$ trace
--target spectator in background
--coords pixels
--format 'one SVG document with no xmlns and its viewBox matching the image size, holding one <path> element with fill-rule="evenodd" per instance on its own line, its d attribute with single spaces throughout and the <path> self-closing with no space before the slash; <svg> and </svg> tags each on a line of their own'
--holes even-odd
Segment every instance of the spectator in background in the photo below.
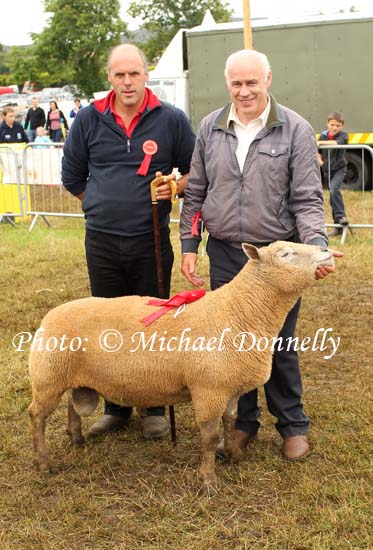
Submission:
<svg viewBox="0 0 373 550">
<path fill-rule="evenodd" d="M 83 108 L 82 104 L 81 106 L 81 101 L 79 98 L 75 98 L 74 102 L 74 106 L 73 108 L 70 112 L 70 118 L 74 120 L 74 119 L 79 111 L 79 110 Z"/>
<path fill-rule="evenodd" d="M 0 125 L 0 143 L 28 143 L 29 141 L 28 137 L 22 125 L 15 121 L 15 111 L 13 107 L 7 105 L 2 112 L 3 120 Z"/>
<path fill-rule="evenodd" d="M 28 132 L 29 139 L 32 143 L 35 139 L 36 135 L 36 127 L 40 126 L 44 127 L 46 122 L 45 111 L 39 106 L 38 97 L 32 97 L 31 104 L 32 105 L 28 111 L 26 117 L 24 125 L 25 130 Z"/>
<path fill-rule="evenodd" d="M 344 148 L 339 149 L 321 149 L 319 155 L 319 159 L 325 182 L 327 182 L 330 194 L 329 196 L 331 209 L 332 209 L 333 220 L 335 224 L 348 225 L 348 221 L 345 210 L 342 194 L 340 189 L 346 175 L 347 169 L 346 152 Z M 342 112 L 333 112 L 328 116 L 327 125 L 327 129 L 321 133 L 320 139 L 317 143 L 318 146 L 323 145 L 348 145 L 348 134 L 342 130 L 344 123 L 344 118 Z M 330 236 L 338 236 L 343 232 L 343 227 L 335 227 L 330 234 Z"/>
<path fill-rule="evenodd" d="M 51 140 L 56 143 L 61 142 L 63 137 L 63 127 L 67 133 L 68 129 L 68 125 L 65 117 L 62 111 L 59 109 L 56 101 L 52 100 L 50 103 L 50 110 L 47 116 L 46 129 L 49 130 Z"/>
</svg>

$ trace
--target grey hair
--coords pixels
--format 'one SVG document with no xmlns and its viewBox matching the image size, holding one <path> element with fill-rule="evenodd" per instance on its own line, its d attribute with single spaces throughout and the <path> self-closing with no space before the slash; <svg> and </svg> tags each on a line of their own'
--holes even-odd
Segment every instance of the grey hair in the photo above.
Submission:
<svg viewBox="0 0 373 550">
<path fill-rule="evenodd" d="M 243 58 L 248 60 L 253 59 L 257 59 L 261 64 L 263 68 L 265 78 L 267 78 L 271 70 L 268 58 L 265 54 L 260 52 L 256 50 L 248 49 L 244 49 L 233 53 L 227 58 L 225 66 L 224 74 L 226 79 L 227 79 L 230 66 L 236 59 Z"/>
<path fill-rule="evenodd" d="M 113 55 L 119 50 L 124 49 L 128 49 L 128 46 L 132 48 L 137 52 L 141 59 L 143 63 L 144 70 L 147 75 L 148 71 L 148 62 L 146 57 L 143 51 L 135 45 L 127 43 L 126 44 L 122 44 L 114 47 L 110 52 L 108 58 L 107 65 L 106 70 L 107 68 L 107 74 L 108 74 L 110 70 L 110 66 Z"/>
</svg>

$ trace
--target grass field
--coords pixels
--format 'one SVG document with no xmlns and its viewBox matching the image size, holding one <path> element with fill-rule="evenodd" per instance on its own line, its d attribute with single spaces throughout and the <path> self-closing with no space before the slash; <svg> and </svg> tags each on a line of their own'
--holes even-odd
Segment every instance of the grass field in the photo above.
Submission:
<svg viewBox="0 0 373 550">
<path fill-rule="evenodd" d="M 302 463 L 286 463 L 280 455 L 281 441 L 274 428 L 274 420 L 267 412 L 261 391 L 262 425 L 258 441 L 251 446 L 248 458 L 238 465 L 218 463 L 219 494 L 211 499 L 197 497 L 199 483 L 196 473 L 200 460 L 200 440 L 190 404 L 175 407 L 179 443 L 173 448 L 169 441 L 146 442 L 141 439 L 139 419 L 135 416 L 129 430 L 87 443 L 84 449 L 71 449 L 66 434 L 66 402 L 65 398 L 48 422 L 47 436 L 54 472 L 48 476 L 35 470 L 28 427 L 27 408 L 31 399 L 27 365 L 27 353 L 13 351 L 12 338 L 21 331 L 34 332 L 47 311 L 62 302 L 89 295 L 89 285 L 85 267 L 82 220 L 52 220 L 53 228 L 48 230 L 40 221 L 30 235 L 27 224 L 0 225 L 0 324 L 2 332 L 0 378 L 0 548 L 16 550 L 112 550 L 116 549 L 199 550 L 341 550 L 373 548 L 372 530 L 372 415 L 371 384 L 372 376 L 373 230 L 356 230 L 354 237 L 348 236 L 336 273 L 321 282 L 317 282 L 305 293 L 297 333 L 301 338 L 314 334 L 318 328 L 331 328 L 341 339 L 340 349 L 332 359 L 326 360 L 321 352 L 304 352 L 300 357 L 303 376 L 305 409 L 311 420 L 310 437 L 314 452 Z M 179 272 L 179 250 L 176 224 L 172 224 L 176 256 L 172 291 L 187 288 Z M 345 193 L 347 211 L 351 219 L 362 220 L 359 193 Z M 372 223 L 373 206 L 369 195 L 364 212 L 366 223 Z M 207 278 L 208 264 L 206 257 L 200 259 L 199 272 Z M 84 433 L 101 411 L 83 422 Z M 338 241 L 333 239 L 330 244 L 338 249 Z"/>
</svg>

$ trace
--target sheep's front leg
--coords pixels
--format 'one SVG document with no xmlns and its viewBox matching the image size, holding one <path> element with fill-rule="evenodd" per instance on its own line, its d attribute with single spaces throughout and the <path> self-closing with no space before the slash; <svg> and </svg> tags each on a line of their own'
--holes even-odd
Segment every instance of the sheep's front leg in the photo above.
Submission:
<svg viewBox="0 0 373 550">
<path fill-rule="evenodd" d="M 216 493 L 216 486 L 217 482 L 215 472 L 215 453 L 219 438 L 219 418 L 199 423 L 199 427 L 201 432 L 202 446 L 202 450 L 203 454 L 202 459 L 202 463 L 199 472 L 202 483 L 201 491 L 205 494 L 210 495 Z"/>
<path fill-rule="evenodd" d="M 245 453 L 237 444 L 235 436 L 235 428 L 237 416 L 237 409 L 239 396 L 233 396 L 229 401 L 223 415 L 224 437 L 224 450 L 226 457 L 234 461 L 239 461 L 245 458 Z"/>
<path fill-rule="evenodd" d="M 84 438 L 82 434 L 81 427 L 81 418 L 74 409 L 72 399 L 71 392 L 68 399 L 68 420 L 66 432 L 70 436 L 71 444 L 80 447 L 84 446 Z"/>
</svg>

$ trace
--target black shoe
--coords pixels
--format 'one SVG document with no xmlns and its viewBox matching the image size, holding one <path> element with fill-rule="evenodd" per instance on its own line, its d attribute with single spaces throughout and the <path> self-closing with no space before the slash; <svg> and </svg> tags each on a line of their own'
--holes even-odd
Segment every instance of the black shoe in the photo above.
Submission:
<svg viewBox="0 0 373 550">
<path fill-rule="evenodd" d="M 116 416 L 106 414 L 95 422 L 92 426 L 89 431 L 89 437 L 93 437 L 97 436 L 127 428 L 129 423 L 129 418 L 126 417 Z"/>
<path fill-rule="evenodd" d="M 160 439 L 166 436 L 169 432 L 169 427 L 167 422 L 164 416 L 147 416 L 142 419 L 142 425 L 143 435 L 146 440 L 155 440 Z"/>
<path fill-rule="evenodd" d="M 344 216 L 339 219 L 339 224 L 343 225 L 344 226 L 349 224 L 349 222 L 346 216 Z"/>
<path fill-rule="evenodd" d="M 338 236 L 342 235 L 343 229 L 339 227 L 335 227 L 328 235 L 330 237 Z"/>
</svg>

